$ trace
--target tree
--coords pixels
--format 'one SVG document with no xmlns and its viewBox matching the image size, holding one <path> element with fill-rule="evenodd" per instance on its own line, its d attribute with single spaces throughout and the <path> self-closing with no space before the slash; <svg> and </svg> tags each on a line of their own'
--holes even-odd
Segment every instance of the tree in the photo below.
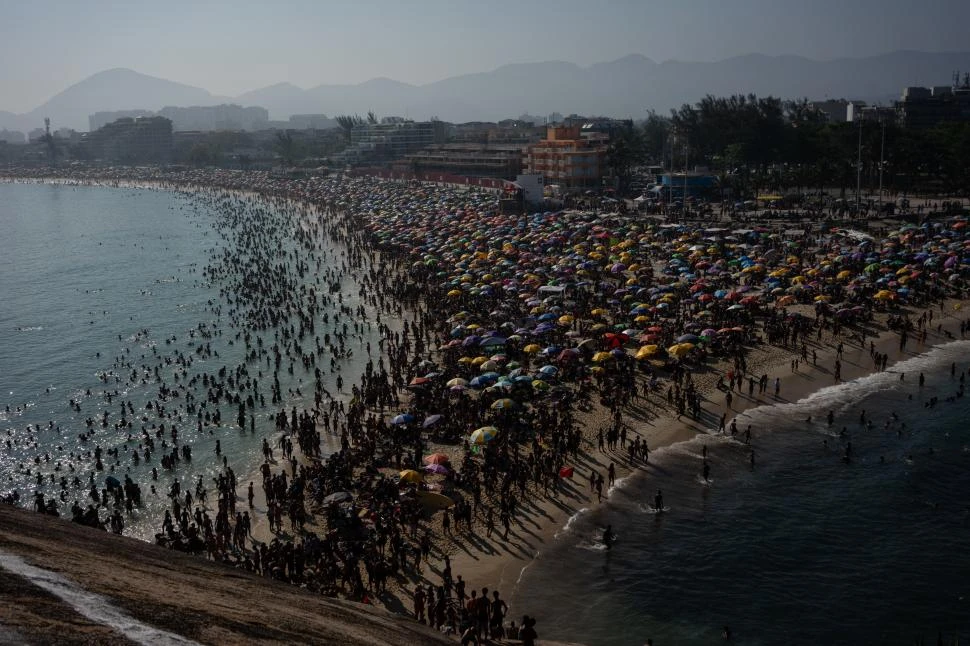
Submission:
<svg viewBox="0 0 970 646">
<path fill-rule="evenodd" d="M 364 124 L 364 120 L 358 115 L 340 115 L 335 117 L 335 120 L 340 128 L 343 130 L 347 143 L 351 142 L 352 129 L 356 126 Z"/>
<path fill-rule="evenodd" d="M 48 154 L 48 158 L 51 166 L 55 166 L 58 153 L 58 143 L 50 130 L 50 118 L 44 118 L 45 128 L 45 133 L 42 138 L 42 139 L 46 146 Z"/>
<path fill-rule="evenodd" d="M 291 134 L 286 131 L 276 133 L 276 145 L 277 151 L 280 155 L 284 163 L 289 166 L 293 165 L 297 152 L 297 145 Z"/>
<path fill-rule="evenodd" d="M 663 160 L 666 143 L 671 131 L 671 119 L 658 115 L 652 110 L 642 127 L 642 135 L 641 139 L 643 156 L 646 160 L 655 162 Z"/>
<path fill-rule="evenodd" d="M 632 127 L 617 129 L 611 136 L 607 150 L 607 165 L 616 179 L 618 184 L 617 189 L 619 194 L 624 194 L 628 185 L 634 169 L 637 165 L 641 164 L 644 158 L 641 132 Z"/>
</svg>

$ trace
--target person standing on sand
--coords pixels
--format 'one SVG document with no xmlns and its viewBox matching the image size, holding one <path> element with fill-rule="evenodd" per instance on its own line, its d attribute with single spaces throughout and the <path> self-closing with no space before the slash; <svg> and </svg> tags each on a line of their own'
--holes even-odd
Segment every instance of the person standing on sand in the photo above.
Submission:
<svg viewBox="0 0 970 646">
<path fill-rule="evenodd" d="M 615 483 L 615 479 L 616 475 L 615 465 L 613 461 L 611 461 L 608 468 L 609 487 L 613 487 Z"/>
<path fill-rule="evenodd" d="M 425 622 L 425 594 L 421 585 L 418 585 L 413 596 L 413 603 L 415 618 L 418 622 L 424 624 Z"/>
<path fill-rule="evenodd" d="M 521 626 L 519 630 L 518 639 L 522 642 L 522 646 L 535 646 L 538 635 L 534 628 L 536 621 L 525 614 L 523 617 Z"/>
<path fill-rule="evenodd" d="M 505 616 L 508 611 L 508 606 L 505 601 L 501 599 L 499 591 L 496 590 L 492 592 L 493 598 L 490 605 L 490 610 L 491 616 L 489 630 L 490 637 L 494 639 L 504 638 L 504 634 L 503 625 Z"/>
<path fill-rule="evenodd" d="M 774 394 L 775 398 L 779 398 L 780 388 L 780 378 L 776 376 L 774 383 Z"/>
</svg>

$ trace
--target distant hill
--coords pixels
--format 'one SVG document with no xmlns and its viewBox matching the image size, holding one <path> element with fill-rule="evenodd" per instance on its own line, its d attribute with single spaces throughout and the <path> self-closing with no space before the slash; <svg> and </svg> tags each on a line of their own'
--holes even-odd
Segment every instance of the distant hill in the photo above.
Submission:
<svg viewBox="0 0 970 646">
<path fill-rule="evenodd" d="M 67 89 L 24 116 L 0 112 L 0 127 L 27 130 L 42 125 L 44 116 L 50 116 L 55 126 L 87 129 L 87 116 L 95 111 L 139 108 L 156 110 L 165 105 L 208 105 L 231 102 L 268 108 L 271 119 L 286 119 L 292 114 L 365 114 L 370 109 L 380 116 L 391 115 L 422 119 L 434 116 L 450 121 L 498 120 L 527 112 L 540 115 L 555 112 L 642 118 L 652 109 L 664 114 L 684 103 L 693 103 L 707 94 L 753 93 L 791 98 L 845 98 L 887 103 L 900 95 L 902 88 L 913 85 L 947 85 L 954 70 L 970 70 L 970 52 L 929 53 L 913 51 L 899 51 L 877 56 L 820 61 L 794 56 L 745 55 L 715 62 L 654 61 L 637 54 L 585 67 L 566 62 L 545 62 L 506 65 L 492 71 L 457 76 L 419 86 L 382 78 L 351 85 L 321 85 L 304 90 L 287 82 L 256 89 L 234 98 L 214 96 L 205 90 L 121 69 L 103 71 Z"/>
<path fill-rule="evenodd" d="M 134 109 L 157 110 L 168 105 L 184 106 L 201 105 L 214 105 L 226 102 L 226 98 L 214 96 L 206 90 L 143 74 L 127 69 L 118 68 L 97 73 L 59 93 L 40 106 L 18 117 L 21 130 L 43 127 L 43 117 L 50 117 L 55 128 L 66 127 L 81 131 L 88 130 L 88 116 L 98 111 L 108 111 Z M 0 128 L 6 124 L 0 121 Z"/>
</svg>

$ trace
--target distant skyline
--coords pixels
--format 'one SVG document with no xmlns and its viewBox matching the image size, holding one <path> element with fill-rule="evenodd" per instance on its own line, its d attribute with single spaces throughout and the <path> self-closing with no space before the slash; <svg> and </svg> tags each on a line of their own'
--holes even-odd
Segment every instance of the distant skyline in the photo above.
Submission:
<svg viewBox="0 0 970 646">
<path fill-rule="evenodd" d="M 507 64 L 562 60 L 585 66 L 638 53 L 655 60 L 714 61 L 750 53 L 802 56 L 818 60 L 875 55 L 901 49 L 935 52 L 965 50 L 970 2 L 943 0 L 915 3 L 898 0 L 721 0 L 605 0 L 594 3 L 576 0 L 492 0 L 484 3 L 461 0 L 416 0 L 412 3 L 372 0 L 351 3 L 289 0 L 274 2 L 171 0 L 164 3 L 115 2 L 108 0 L 38 0 L 0 4 L 0 24 L 4 25 L 0 42 L 0 111 L 27 112 L 67 86 L 105 69 L 124 67 L 230 96 L 284 81 L 305 88 L 323 84 L 355 84 L 380 76 L 418 85 L 461 74 L 489 71 Z"/>
</svg>

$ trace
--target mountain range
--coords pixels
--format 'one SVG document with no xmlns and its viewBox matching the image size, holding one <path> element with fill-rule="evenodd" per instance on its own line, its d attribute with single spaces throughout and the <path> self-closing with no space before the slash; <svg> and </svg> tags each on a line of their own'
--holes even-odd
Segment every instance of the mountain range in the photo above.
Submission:
<svg viewBox="0 0 970 646">
<path fill-rule="evenodd" d="M 715 62 L 654 61 L 638 54 L 588 66 L 559 61 L 511 64 L 486 72 L 459 75 L 421 86 L 379 77 L 359 84 L 325 85 L 304 89 L 288 83 L 273 84 L 232 97 L 214 95 L 206 90 L 120 68 L 100 72 L 66 89 L 29 112 L 21 115 L 0 111 L 0 127 L 25 131 L 42 126 L 44 117 L 50 117 L 54 128 L 67 127 L 82 131 L 88 129 L 88 116 L 96 111 L 138 109 L 157 110 L 165 106 L 200 106 L 233 103 L 266 107 L 272 119 L 285 119 L 293 114 L 324 113 L 331 116 L 348 113 L 405 116 L 419 121 L 434 116 L 450 122 L 493 121 L 522 114 L 575 113 L 641 119 L 652 109 L 663 114 L 685 103 L 694 103 L 706 95 L 751 93 L 789 98 L 843 98 L 885 103 L 897 98 L 906 85 L 949 85 L 954 70 L 970 71 L 970 52 L 940 52 L 899 51 L 875 56 L 818 61 L 796 56 L 745 55 Z"/>
</svg>

